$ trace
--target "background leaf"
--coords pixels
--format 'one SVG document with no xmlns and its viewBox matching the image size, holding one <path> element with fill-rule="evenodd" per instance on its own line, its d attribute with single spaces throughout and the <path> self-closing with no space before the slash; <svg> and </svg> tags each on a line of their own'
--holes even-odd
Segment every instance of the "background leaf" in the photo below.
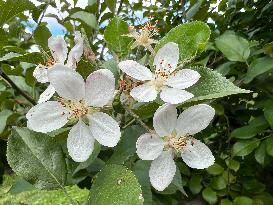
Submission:
<svg viewBox="0 0 273 205">
<path fill-rule="evenodd" d="M 127 204 L 142 205 L 143 203 L 143 199 L 140 186 L 134 174 L 129 170 L 125 167 L 120 165 L 106 165 L 102 171 L 98 175 L 91 188 L 90 193 L 90 200 L 89 205 L 103 205 L 107 204 L 118 205 L 129 205 Z"/>
<path fill-rule="evenodd" d="M 231 31 L 226 31 L 226 32 L 217 38 L 216 38 L 215 42 L 216 46 L 230 61 L 234 61 L 245 62 L 248 58 L 250 54 L 250 45 L 248 41 L 246 39 L 235 34 L 235 32 Z"/>
<path fill-rule="evenodd" d="M 13 135 L 9 137 L 7 153 L 8 162 L 14 171 L 36 187 L 42 189 L 52 189 L 59 188 L 65 184 L 66 178 L 66 166 L 64 156 L 61 148 L 57 142 L 52 138 L 44 134 L 31 131 L 26 128 L 13 128 Z"/>
<path fill-rule="evenodd" d="M 190 59 L 195 56 L 198 52 L 202 52 L 205 48 L 209 38 L 211 32 L 208 26 L 204 23 L 199 21 L 194 21 L 196 22 L 192 22 L 180 25 L 176 27 L 171 29 L 160 41 L 156 44 L 155 51 L 156 52 L 164 45 L 169 42 L 174 42 L 178 44 L 179 46 L 180 61 L 184 62 L 185 61 Z"/>
<path fill-rule="evenodd" d="M 124 36 L 121 35 L 127 34 L 129 33 L 128 28 L 128 24 L 124 21 L 117 17 L 116 17 L 112 19 L 109 24 L 106 28 L 104 32 L 104 38 L 110 50 L 118 55 L 122 56 L 128 53 L 129 49 L 129 48 L 128 44 L 131 42 L 131 38 Z"/>
</svg>

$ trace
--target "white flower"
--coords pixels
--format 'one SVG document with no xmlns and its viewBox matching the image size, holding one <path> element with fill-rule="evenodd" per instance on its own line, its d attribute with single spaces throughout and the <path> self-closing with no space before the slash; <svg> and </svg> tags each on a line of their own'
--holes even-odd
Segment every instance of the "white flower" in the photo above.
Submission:
<svg viewBox="0 0 273 205">
<path fill-rule="evenodd" d="M 172 181 L 176 171 L 176 166 L 173 157 L 173 153 L 179 153 L 186 164 L 190 167 L 199 169 L 203 169 L 211 166 L 214 162 L 214 158 L 209 148 L 204 144 L 198 140 L 194 139 L 192 135 L 196 134 L 207 127 L 214 116 L 215 112 L 213 108 L 205 104 L 201 104 L 190 107 L 180 114 L 180 115 L 177 119 L 177 112 L 175 106 L 170 104 L 164 104 L 156 111 L 153 120 L 153 124 L 156 134 L 148 133 L 141 135 L 138 139 L 136 144 L 138 156 L 143 160 L 153 160 L 149 171 L 149 175 L 152 186 L 159 191 L 164 190 Z"/>
<path fill-rule="evenodd" d="M 103 106 L 113 99 L 115 88 L 115 80 L 112 72 L 106 69 L 98 70 L 89 75 L 85 83 L 80 74 L 66 66 L 57 64 L 53 68 L 48 71 L 48 77 L 50 84 L 54 87 L 61 98 L 59 101 L 50 101 L 39 104 L 30 109 L 26 116 L 28 128 L 35 131 L 45 133 L 61 128 L 71 119 L 79 119 L 77 124 L 73 126 L 69 133 L 67 141 L 68 152 L 74 161 L 81 162 L 87 160 L 93 150 L 95 138 L 101 145 L 112 147 L 116 146 L 121 136 L 119 125 L 112 117 L 100 111 Z M 89 123 L 88 127 L 83 121 L 83 116 L 87 116 Z"/>
<path fill-rule="evenodd" d="M 142 46 L 149 50 L 153 55 L 154 53 L 154 51 L 151 45 L 157 43 L 158 41 L 153 39 L 152 37 L 158 33 L 158 30 L 155 25 L 152 25 L 151 22 L 147 22 L 140 30 L 138 33 L 135 28 L 132 26 L 129 27 L 129 31 L 130 33 L 124 36 L 133 37 L 135 40 L 136 41 L 132 44 L 131 49 L 134 49 L 135 47 Z"/>
<path fill-rule="evenodd" d="M 137 80 L 145 81 L 143 84 L 136 87 L 131 90 L 130 95 L 136 100 L 140 102 L 147 102 L 155 100 L 157 97 L 158 93 L 160 93 L 160 97 L 163 101 L 168 103 L 175 104 L 181 103 L 193 97 L 194 95 L 182 89 L 190 87 L 198 81 L 200 77 L 199 73 L 193 70 L 187 69 L 183 69 L 176 72 L 175 71 L 179 58 L 179 49 L 177 44 L 170 42 L 163 46 L 157 53 L 154 60 L 155 72 L 154 74 L 146 67 L 132 60 L 123 61 L 119 63 L 119 68 L 128 75 Z"/>
<path fill-rule="evenodd" d="M 35 69 L 33 73 L 33 75 L 37 80 L 37 81 L 41 83 L 45 83 L 49 82 L 48 77 L 48 70 L 52 68 L 54 64 L 58 64 L 65 65 L 65 60 L 67 59 L 66 65 L 74 69 L 76 68 L 76 63 L 78 63 L 83 53 L 83 38 L 81 37 L 81 33 L 77 31 L 75 34 L 75 45 L 71 50 L 67 57 L 68 50 L 67 45 L 63 37 L 61 36 L 53 37 L 53 36 L 48 39 L 48 46 L 51 52 L 53 58 L 49 58 L 46 64 L 46 65 L 39 64 Z M 55 91 L 54 87 L 50 85 L 49 85 L 47 89 L 42 93 L 38 101 L 39 104 L 48 100 L 54 95 Z"/>
</svg>

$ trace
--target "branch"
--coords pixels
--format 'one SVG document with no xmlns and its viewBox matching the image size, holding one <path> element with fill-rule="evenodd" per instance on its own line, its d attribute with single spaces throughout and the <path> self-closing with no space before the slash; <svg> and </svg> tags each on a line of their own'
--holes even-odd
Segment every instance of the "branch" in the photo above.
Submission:
<svg viewBox="0 0 273 205">
<path fill-rule="evenodd" d="M 7 76 L 1 68 L 0 72 L 0 76 L 8 82 L 12 88 L 19 92 L 20 94 L 21 95 L 33 105 L 36 105 L 37 104 L 35 100 L 30 96 L 22 90 L 10 79 L 8 75 Z"/>
</svg>

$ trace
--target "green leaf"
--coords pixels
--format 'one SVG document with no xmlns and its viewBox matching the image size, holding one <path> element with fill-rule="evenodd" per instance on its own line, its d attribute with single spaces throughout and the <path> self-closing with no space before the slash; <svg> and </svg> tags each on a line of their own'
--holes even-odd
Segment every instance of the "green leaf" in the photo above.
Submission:
<svg viewBox="0 0 273 205">
<path fill-rule="evenodd" d="M 125 129 L 121 139 L 117 146 L 115 147 L 115 151 L 107 162 L 107 163 L 114 164 L 123 164 L 129 157 L 133 156 L 136 152 L 136 142 L 140 135 L 144 133 L 146 131 L 142 127 L 135 125 Z"/>
<path fill-rule="evenodd" d="M 174 42 L 178 44 L 179 46 L 180 61 L 184 62 L 194 57 L 197 53 L 201 52 L 205 49 L 210 36 L 211 31 L 210 30 L 207 24 L 204 23 L 199 21 L 193 21 L 195 22 L 185 23 L 187 24 L 182 24 L 172 29 L 156 44 L 155 48 L 155 52 L 156 52 L 167 43 L 170 42 Z"/>
<path fill-rule="evenodd" d="M 235 32 L 231 31 L 226 31 L 226 32 L 217 38 L 216 38 L 215 42 L 216 46 L 230 61 L 234 61 L 245 62 L 248 58 L 250 54 L 250 44 L 246 39 L 235 34 Z"/>
<path fill-rule="evenodd" d="M 270 100 L 266 102 L 264 109 L 264 115 L 268 123 L 270 124 L 271 128 L 273 128 L 273 101 L 271 100 Z"/>
<path fill-rule="evenodd" d="M 113 14 L 114 12 L 115 14 L 116 2 L 117 4 L 116 0 L 106 0 L 103 2 L 105 2 L 107 6 Z"/>
<path fill-rule="evenodd" d="M 1 48 L 6 45 L 8 44 L 8 40 L 6 32 L 5 33 L 4 29 L 0 28 L 0 48 Z"/>
<path fill-rule="evenodd" d="M 250 178 L 244 178 L 242 182 L 243 186 L 247 191 L 251 193 L 256 194 L 263 192 L 265 190 L 265 186 L 264 184 L 260 182 L 256 179 L 252 177 L 248 177 Z"/>
<path fill-rule="evenodd" d="M 33 190 L 35 189 L 35 187 L 21 177 L 16 177 L 12 186 L 9 191 L 9 192 L 13 194 L 17 194 L 23 192 Z"/>
<path fill-rule="evenodd" d="M 8 140 L 7 157 L 10 167 L 15 171 L 17 175 L 21 176 L 30 183 L 36 187 L 42 189 L 52 189 L 59 188 L 65 184 L 66 178 L 66 168 L 65 159 L 62 150 L 61 146 L 52 138 L 44 134 L 31 131 L 26 128 L 17 128 L 19 127 L 13 129 L 13 133 Z"/>
<path fill-rule="evenodd" d="M 246 75 L 244 79 L 244 83 L 250 83 L 255 77 L 264 73 L 268 71 L 273 69 L 273 58 L 266 56 L 267 57 L 263 57 L 255 59 L 252 61 L 247 71 Z"/>
<path fill-rule="evenodd" d="M 265 140 L 266 144 L 266 151 L 268 155 L 273 156 L 273 136 L 269 137 L 271 138 L 268 138 Z"/>
<path fill-rule="evenodd" d="M 233 203 L 227 199 L 222 199 L 220 203 L 220 205 L 233 205 Z"/>
<path fill-rule="evenodd" d="M 107 44 L 109 49 L 113 52 L 120 56 L 126 55 L 128 53 L 129 49 L 128 45 L 131 41 L 131 38 L 124 36 L 121 35 L 127 34 L 129 33 L 128 28 L 128 24 L 124 21 L 117 17 L 116 17 L 112 19 L 109 24 L 106 28 L 104 32 L 104 38 Z"/>
<path fill-rule="evenodd" d="M 91 13 L 89 13 L 85 11 L 78 11 L 70 15 L 70 18 L 78 20 L 82 22 L 83 22 L 89 26 L 94 29 L 97 29 L 98 25 L 97 24 L 97 20 L 95 15 Z"/>
<path fill-rule="evenodd" d="M 218 177 L 214 177 L 211 182 L 211 187 L 216 190 L 221 190 L 225 188 L 226 188 L 227 183 L 223 176 L 216 176 Z"/>
<path fill-rule="evenodd" d="M 249 140 L 245 140 L 239 141 L 234 144 L 232 148 L 232 155 L 235 156 L 241 156 L 241 157 L 245 156 L 249 154 L 256 149 L 259 145 L 260 141 L 254 138 L 254 139 Z"/>
<path fill-rule="evenodd" d="M 0 4 L 0 26 L 1 26 L 5 23 L 6 23 L 14 17 L 23 12 L 23 11 L 36 9 L 35 5 L 28 0 L 7 0 L 4 4 L 4 2 Z"/>
<path fill-rule="evenodd" d="M 145 103 L 139 102 L 141 103 L 138 103 L 134 104 L 133 109 L 133 110 L 137 115 L 141 117 L 141 119 L 147 119 L 153 117 L 154 112 L 157 110 L 160 105 L 159 104 L 155 102 Z"/>
<path fill-rule="evenodd" d="M 31 93 L 32 92 L 32 88 L 28 85 L 26 84 L 25 79 L 23 76 L 14 76 L 10 75 L 9 77 L 18 87 L 24 91 L 29 92 L 27 93 Z"/>
<path fill-rule="evenodd" d="M 266 157 L 266 140 L 264 140 L 259 146 L 256 150 L 255 153 L 255 157 L 256 161 L 262 165 L 266 164 L 265 163 Z"/>
<path fill-rule="evenodd" d="M 244 196 L 238 196 L 240 197 L 236 197 L 234 200 L 234 205 L 253 205 L 253 200 L 251 198 Z"/>
<path fill-rule="evenodd" d="M 224 168 L 218 164 L 216 163 L 214 163 L 214 164 L 206 169 L 209 174 L 216 175 L 220 175 L 224 170 Z"/>
<path fill-rule="evenodd" d="M 239 170 L 240 166 L 240 162 L 239 162 L 235 160 L 230 158 L 231 159 L 226 159 L 225 161 L 227 166 L 232 170 L 236 172 Z"/>
<path fill-rule="evenodd" d="M 7 120 L 13 113 L 12 111 L 6 109 L 0 112 L 0 134 L 3 132 L 6 126 Z"/>
<path fill-rule="evenodd" d="M 230 72 L 231 68 L 231 66 L 235 64 L 235 62 L 227 62 L 225 63 L 224 63 L 218 66 L 215 70 L 216 71 L 223 75 L 224 76 L 225 76 Z"/>
<path fill-rule="evenodd" d="M 51 34 L 48 28 L 47 28 L 45 23 L 43 23 L 41 24 L 37 27 L 33 33 L 33 36 L 36 43 L 36 44 L 40 45 L 46 52 L 48 49 L 48 40 L 51 36 Z"/>
<path fill-rule="evenodd" d="M 135 176 L 132 171 L 123 166 L 119 165 L 106 165 L 102 171 L 98 174 L 91 188 L 90 193 L 90 198 L 89 205 L 104 205 L 108 204 L 115 205 L 129 205 L 127 204 L 142 205 L 143 203 L 143 199 L 142 195 L 141 188 Z"/>
<path fill-rule="evenodd" d="M 208 187 L 206 188 L 202 191 L 202 195 L 205 200 L 210 204 L 214 204 L 218 201 L 217 200 L 216 192 L 211 189 L 211 188 Z"/>
<path fill-rule="evenodd" d="M 202 67 L 191 67 L 190 69 L 196 70 L 201 76 L 201 77 L 197 83 L 188 89 L 186 90 L 194 94 L 193 98 L 187 101 L 187 103 L 190 102 L 194 102 L 212 99 L 219 98 L 235 94 L 244 93 L 248 93 L 251 91 L 242 89 L 236 86 L 220 74 L 208 68 Z"/>
<path fill-rule="evenodd" d="M 261 117 L 257 117 L 251 121 L 250 121 L 249 125 L 241 127 L 236 129 L 231 132 L 231 137 L 237 138 L 240 139 L 249 139 L 256 136 L 257 134 L 262 133 L 262 131 L 266 129 L 269 126 L 267 122 L 263 116 L 259 116 Z"/>
<path fill-rule="evenodd" d="M 43 62 L 44 60 L 41 54 L 37 52 L 30 53 L 24 54 L 13 53 L 11 52 L 6 54 L 0 58 L 0 62 L 3 61 L 18 61 L 32 63 L 37 64 Z"/>
<path fill-rule="evenodd" d="M 190 180 L 189 183 L 189 188 L 194 195 L 198 194 L 201 191 L 202 187 L 201 183 L 202 179 L 203 178 L 199 175 L 193 175 Z"/>
<path fill-rule="evenodd" d="M 189 8 L 187 12 L 186 13 L 186 19 L 189 20 L 198 12 L 204 0 L 197 0 L 195 4 Z"/>
<path fill-rule="evenodd" d="M 139 160 L 135 163 L 133 170 L 137 178 L 139 183 L 140 183 L 144 200 L 144 205 L 148 205 L 152 204 L 152 194 L 150 181 L 149 176 L 149 172 L 151 161 Z"/>
</svg>

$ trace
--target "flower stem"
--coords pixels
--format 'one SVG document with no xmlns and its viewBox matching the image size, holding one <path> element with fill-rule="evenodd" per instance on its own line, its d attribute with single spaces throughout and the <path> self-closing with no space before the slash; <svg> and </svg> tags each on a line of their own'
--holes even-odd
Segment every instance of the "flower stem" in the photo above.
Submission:
<svg viewBox="0 0 273 205">
<path fill-rule="evenodd" d="M 36 105 L 37 104 L 35 100 L 30 96 L 18 87 L 10 78 L 7 74 L 5 74 L 3 70 L 0 70 L 0 76 L 8 82 L 12 88 L 19 92 L 20 94 L 21 95 L 33 105 Z"/>
<path fill-rule="evenodd" d="M 124 109 L 137 121 L 140 125 L 148 131 L 148 132 L 153 133 L 154 131 L 147 126 L 140 118 L 137 114 L 134 113 L 131 109 L 124 105 L 123 104 Z"/>
</svg>

